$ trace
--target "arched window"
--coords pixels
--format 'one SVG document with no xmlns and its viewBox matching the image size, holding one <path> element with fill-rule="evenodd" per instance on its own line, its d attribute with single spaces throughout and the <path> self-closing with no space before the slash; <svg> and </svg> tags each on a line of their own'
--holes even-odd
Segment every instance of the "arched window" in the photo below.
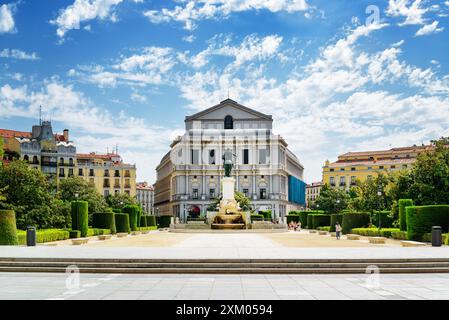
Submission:
<svg viewBox="0 0 449 320">
<path fill-rule="evenodd" d="M 25 155 L 23 160 L 27 162 L 29 162 L 29 156 L 27 155 Z"/>
<path fill-rule="evenodd" d="M 224 129 L 233 129 L 233 120 L 232 116 L 229 115 L 225 117 L 224 122 Z"/>
<path fill-rule="evenodd" d="M 64 165 L 64 158 L 61 157 L 60 160 L 60 165 Z"/>
</svg>

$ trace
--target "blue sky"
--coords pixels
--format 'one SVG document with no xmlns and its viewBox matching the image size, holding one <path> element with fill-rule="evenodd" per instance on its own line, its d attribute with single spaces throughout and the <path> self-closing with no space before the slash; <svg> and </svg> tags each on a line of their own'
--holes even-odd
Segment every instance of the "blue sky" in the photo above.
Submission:
<svg viewBox="0 0 449 320">
<path fill-rule="evenodd" d="M 56 132 L 69 128 L 80 152 L 111 150 L 116 144 L 125 161 L 138 164 L 138 179 L 154 182 L 156 165 L 169 148 L 170 140 L 183 132 L 184 116 L 213 105 L 226 98 L 229 90 L 231 99 L 275 117 L 274 131 L 285 137 L 291 149 L 305 166 L 305 181 L 321 180 L 321 167 L 326 159 L 335 160 L 337 155 L 349 151 L 378 149 L 425 143 L 441 136 L 449 136 L 449 50 L 448 31 L 449 1 L 411 0 L 368 1 L 284 0 L 206 0 L 188 1 L 113 0 L 9 1 L 0 0 L 0 128 L 28 130 L 38 121 L 39 104 L 43 106 L 44 117 L 52 120 Z"/>
</svg>

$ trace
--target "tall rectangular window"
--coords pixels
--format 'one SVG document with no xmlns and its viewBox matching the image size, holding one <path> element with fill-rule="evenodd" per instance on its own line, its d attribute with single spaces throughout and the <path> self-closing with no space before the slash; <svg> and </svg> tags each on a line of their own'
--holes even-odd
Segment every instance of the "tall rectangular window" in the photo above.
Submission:
<svg viewBox="0 0 449 320">
<path fill-rule="evenodd" d="M 260 190 L 260 199 L 266 199 L 266 189 L 262 188 Z"/>
<path fill-rule="evenodd" d="M 330 177 L 330 184 L 331 186 L 335 186 L 335 178 L 334 177 Z"/>
<path fill-rule="evenodd" d="M 199 150 L 197 150 L 191 149 L 191 164 L 199 164 Z"/>
<path fill-rule="evenodd" d="M 216 164 L 215 159 L 215 150 L 209 150 L 209 163 L 210 165 L 214 165 Z"/>
<path fill-rule="evenodd" d="M 247 149 L 243 149 L 243 164 L 249 164 L 249 150 Z"/>
<path fill-rule="evenodd" d="M 198 200 L 198 189 L 193 189 L 193 191 L 192 198 L 196 200 L 197 198 Z"/>
<path fill-rule="evenodd" d="M 266 164 L 267 162 L 267 150 L 265 149 L 259 149 L 259 164 Z"/>
<path fill-rule="evenodd" d="M 215 198 L 216 197 L 215 193 L 215 189 L 210 189 L 209 191 L 209 195 L 211 199 Z"/>
<path fill-rule="evenodd" d="M 243 193 L 247 198 L 249 195 L 249 190 L 246 188 L 243 189 Z"/>
<path fill-rule="evenodd" d="M 346 181 L 345 177 L 340 177 L 340 186 L 346 186 Z"/>
</svg>

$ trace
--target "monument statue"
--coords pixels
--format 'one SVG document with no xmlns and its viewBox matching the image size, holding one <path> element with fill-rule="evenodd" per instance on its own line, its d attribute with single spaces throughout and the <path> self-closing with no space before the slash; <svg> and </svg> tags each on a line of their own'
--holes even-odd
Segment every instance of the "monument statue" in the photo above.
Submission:
<svg viewBox="0 0 449 320">
<path fill-rule="evenodd" d="M 237 156 L 231 152 L 233 151 L 229 150 L 231 149 L 226 149 L 222 157 L 223 161 L 224 169 L 225 173 L 225 177 L 230 177 L 233 166 L 233 157 Z"/>
</svg>

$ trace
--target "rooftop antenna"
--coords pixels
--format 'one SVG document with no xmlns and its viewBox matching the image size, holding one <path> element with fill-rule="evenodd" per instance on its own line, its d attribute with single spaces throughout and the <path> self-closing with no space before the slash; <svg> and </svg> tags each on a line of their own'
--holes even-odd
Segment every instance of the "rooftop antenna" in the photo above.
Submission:
<svg viewBox="0 0 449 320">
<path fill-rule="evenodd" d="M 42 125 L 42 107 L 40 104 L 39 109 L 39 125 Z"/>
</svg>

